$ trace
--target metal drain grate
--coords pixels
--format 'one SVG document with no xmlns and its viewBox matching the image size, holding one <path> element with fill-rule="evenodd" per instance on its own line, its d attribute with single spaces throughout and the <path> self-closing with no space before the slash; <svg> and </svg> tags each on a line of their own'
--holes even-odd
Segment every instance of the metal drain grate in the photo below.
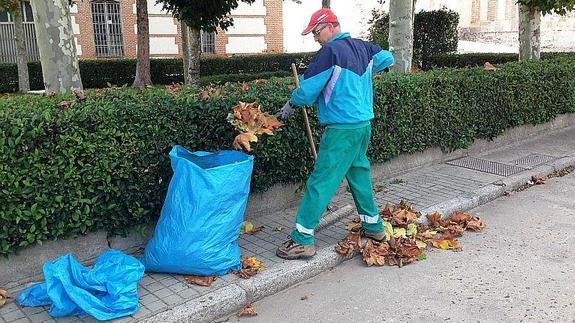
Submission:
<svg viewBox="0 0 575 323">
<path fill-rule="evenodd" d="M 477 158 L 471 157 L 465 157 L 458 159 L 447 162 L 447 164 L 461 167 L 475 170 L 487 173 L 503 176 L 509 176 L 518 173 L 527 169 L 522 167 L 511 165 L 501 163 Z"/>
<path fill-rule="evenodd" d="M 557 159 L 557 157 L 535 153 L 528 155 L 512 161 L 510 163 L 520 166 L 532 167 Z"/>
</svg>

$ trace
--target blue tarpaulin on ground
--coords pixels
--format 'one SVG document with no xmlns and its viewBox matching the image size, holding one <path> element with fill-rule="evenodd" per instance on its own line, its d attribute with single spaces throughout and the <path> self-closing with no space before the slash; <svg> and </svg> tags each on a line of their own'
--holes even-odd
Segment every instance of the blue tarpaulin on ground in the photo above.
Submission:
<svg viewBox="0 0 575 323">
<path fill-rule="evenodd" d="M 154 235 L 146 247 L 142 261 L 147 271 L 202 275 L 224 275 L 233 270 L 237 270 L 241 268 L 239 247 L 237 243 L 249 193 L 251 175 L 253 167 L 253 156 L 237 151 L 201 152 L 191 152 L 180 146 L 175 146 L 170 153 L 173 174 Z"/>
<path fill-rule="evenodd" d="M 28 287 L 19 294 L 17 300 L 21 306 L 50 306 L 49 314 L 53 317 L 59 317 L 88 314 L 99 320 L 109 320 L 133 314 L 138 311 L 138 293 L 137 286 L 144 273 L 144 267 L 140 261 L 119 251 L 110 249 L 98 257 L 93 267 L 89 268 L 82 266 L 70 253 L 53 261 L 45 263 L 43 267 L 45 281 Z"/>
</svg>

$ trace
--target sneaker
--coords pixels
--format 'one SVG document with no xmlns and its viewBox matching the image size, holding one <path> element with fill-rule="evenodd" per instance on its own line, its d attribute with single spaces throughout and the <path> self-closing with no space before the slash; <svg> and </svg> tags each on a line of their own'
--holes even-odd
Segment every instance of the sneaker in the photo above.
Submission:
<svg viewBox="0 0 575 323">
<path fill-rule="evenodd" d="M 281 258 L 288 260 L 292 260 L 304 258 L 308 258 L 314 256 L 316 252 L 314 245 L 302 245 L 297 243 L 290 239 L 281 245 L 283 246 L 278 247 L 276 251 L 276 255 Z"/>
<path fill-rule="evenodd" d="M 365 238 L 369 238 L 380 242 L 385 240 L 386 236 L 384 231 L 378 232 L 369 232 L 363 231 L 363 235 Z"/>
</svg>

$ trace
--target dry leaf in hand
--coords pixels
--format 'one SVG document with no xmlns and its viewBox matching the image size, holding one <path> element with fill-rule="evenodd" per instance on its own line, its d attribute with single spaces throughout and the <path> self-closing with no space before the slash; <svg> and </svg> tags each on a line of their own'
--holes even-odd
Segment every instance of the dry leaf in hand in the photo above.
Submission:
<svg viewBox="0 0 575 323">
<path fill-rule="evenodd" d="M 257 312 L 256 312 L 254 307 L 250 304 L 247 304 L 238 312 L 237 317 L 250 317 L 257 316 Z"/>
<path fill-rule="evenodd" d="M 257 136 L 252 133 L 241 133 L 235 137 L 233 144 L 234 148 L 241 150 L 243 149 L 247 151 L 247 152 L 251 152 L 251 147 L 250 142 L 257 142 L 258 140 Z"/>
<path fill-rule="evenodd" d="M 545 179 L 541 177 L 533 175 L 531 178 L 531 181 L 535 184 L 533 185 L 538 185 L 545 184 Z"/>
<path fill-rule="evenodd" d="M 488 62 L 485 62 L 484 66 L 484 70 L 487 71 L 495 71 L 498 69 L 495 66 Z"/>
<path fill-rule="evenodd" d="M 191 284 L 208 287 L 216 280 L 216 276 L 204 276 L 188 275 L 190 276 L 185 276 L 184 279 L 186 283 Z"/>
</svg>

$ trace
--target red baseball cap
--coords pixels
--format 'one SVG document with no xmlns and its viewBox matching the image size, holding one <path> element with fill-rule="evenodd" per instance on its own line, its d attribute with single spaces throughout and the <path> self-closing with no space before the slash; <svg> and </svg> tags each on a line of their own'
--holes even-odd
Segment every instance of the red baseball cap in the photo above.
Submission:
<svg viewBox="0 0 575 323">
<path fill-rule="evenodd" d="M 328 8 L 321 8 L 321 9 L 312 14 L 310 21 L 307 27 L 306 27 L 302 33 L 302 35 L 306 35 L 310 33 L 318 24 L 323 23 L 334 23 L 338 22 L 338 20 L 335 14 Z"/>
</svg>

